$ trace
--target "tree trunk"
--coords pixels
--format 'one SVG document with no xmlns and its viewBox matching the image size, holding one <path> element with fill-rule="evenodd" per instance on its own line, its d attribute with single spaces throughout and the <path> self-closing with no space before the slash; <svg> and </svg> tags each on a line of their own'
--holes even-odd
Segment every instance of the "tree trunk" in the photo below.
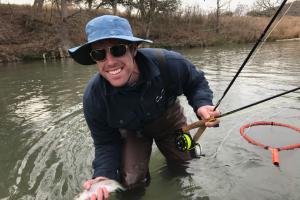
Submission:
<svg viewBox="0 0 300 200">
<path fill-rule="evenodd" d="M 56 31 L 60 39 L 60 42 L 58 50 L 61 58 L 66 57 L 68 56 L 67 50 L 72 45 L 70 40 L 69 35 L 68 29 L 66 25 L 67 17 L 68 17 L 67 4 L 67 0 L 61 0 L 60 5 L 61 18 L 60 22 L 57 23 L 55 29 L 56 27 Z"/>
<path fill-rule="evenodd" d="M 70 40 L 69 36 L 69 32 L 65 22 L 61 21 L 61 22 L 56 24 L 55 26 L 56 32 L 59 38 L 59 43 L 57 51 L 58 51 L 61 58 L 68 57 L 68 49 L 73 45 L 71 41 Z"/>
<path fill-rule="evenodd" d="M 93 0 L 87 0 L 88 5 L 88 9 L 91 10 L 92 8 L 92 6 Z"/>
<path fill-rule="evenodd" d="M 65 22 L 66 19 L 68 14 L 67 5 L 67 0 L 61 0 L 61 21 Z"/>
<path fill-rule="evenodd" d="M 216 19 L 216 31 L 217 35 L 219 32 L 219 28 L 220 14 L 220 8 L 221 10 L 220 5 L 220 0 L 217 0 L 217 4 Z"/>
<path fill-rule="evenodd" d="M 33 7 L 36 9 L 34 10 L 38 12 L 41 11 L 44 3 L 44 0 L 34 0 L 34 2 Z"/>
<path fill-rule="evenodd" d="M 117 6 L 118 0 L 114 0 L 112 3 L 112 7 L 113 15 L 116 15 L 117 13 Z"/>
<path fill-rule="evenodd" d="M 34 0 L 33 7 L 33 12 L 31 16 L 32 16 L 31 19 L 32 20 L 36 18 L 37 14 L 42 13 L 43 3 L 44 5 L 44 0 Z"/>
</svg>

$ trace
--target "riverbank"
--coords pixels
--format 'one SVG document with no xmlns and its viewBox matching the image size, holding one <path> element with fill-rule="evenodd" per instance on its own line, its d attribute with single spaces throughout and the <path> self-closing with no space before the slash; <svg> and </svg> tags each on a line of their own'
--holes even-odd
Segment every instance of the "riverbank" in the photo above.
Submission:
<svg viewBox="0 0 300 200">
<path fill-rule="evenodd" d="M 53 58 L 68 57 L 67 49 L 85 42 L 84 28 L 87 21 L 96 16 L 110 13 L 105 10 L 92 11 L 82 10 L 69 10 L 70 16 L 66 21 L 61 22 L 59 13 L 54 10 L 45 8 L 43 12 L 33 15 L 33 9 L 29 6 L 8 5 L 0 4 L 0 62 L 14 62 L 37 59 L 49 59 Z M 270 19 L 265 17 L 235 16 L 221 16 L 219 28 L 219 33 L 216 32 L 215 23 L 215 19 L 213 15 L 205 15 L 195 14 L 187 16 L 186 15 L 175 14 L 171 16 L 156 16 L 151 25 L 150 34 L 149 38 L 154 41 L 153 47 L 179 48 L 180 47 L 201 47 L 239 43 L 244 43 L 255 42 Z M 268 39 L 269 41 L 273 41 L 300 37 L 300 17 L 292 16 L 286 16 L 274 30 Z M 144 26 L 140 19 L 133 17 L 127 17 L 133 27 L 134 32 L 137 36 L 144 37 Z"/>
</svg>

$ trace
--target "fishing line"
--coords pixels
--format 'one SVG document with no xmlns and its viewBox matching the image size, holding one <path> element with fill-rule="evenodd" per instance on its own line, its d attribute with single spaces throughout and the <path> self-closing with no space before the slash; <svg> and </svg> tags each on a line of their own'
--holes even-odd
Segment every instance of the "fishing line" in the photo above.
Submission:
<svg viewBox="0 0 300 200">
<path fill-rule="evenodd" d="M 251 62 L 255 57 L 257 53 L 258 52 L 259 52 L 262 47 L 271 34 L 275 29 L 281 22 L 286 15 L 288 11 L 289 11 L 292 6 L 294 2 L 295 1 L 292 1 L 289 6 L 281 17 L 278 21 L 269 32 L 265 38 L 264 36 L 264 38 L 259 46 L 251 58 L 252 59 L 248 62 Z"/>
<path fill-rule="evenodd" d="M 300 89 L 300 87 L 293 89 L 286 92 L 284 92 L 279 94 L 265 99 L 248 105 L 241 108 L 236 109 L 232 111 L 226 113 L 218 117 L 224 117 L 242 110 L 258 104 L 283 95 L 288 93 L 293 92 L 299 89 Z M 212 157 L 216 157 L 218 153 L 221 149 L 224 143 L 228 138 L 232 132 L 232 128 L 226 135 L 221 142 L 219 146 L 218 146 L 216 151 Z M 251 125 L 246 129 L 245 133 L 249 132 L 252 127 Z M 276 105 L 275 104 L 274 102 L 273 104 L 269 104 L 269 107 L 272 106 Z M 275 114 L 279 114 L 280 113 L 284 111 L 279 111 L 275 113 Z M 282 101 L 276 103 L 276 104 L 281 103 L 281 102 Z M 253 109 L 250 110 L 253 111 Z M 274 113 L 272 114 L 274 115 Z M 269 116 L 268 118 L 270 118 Z M 266 117 L 265 119 L 267 119 Z"/>
<path fill-rule="evenodd" d="M 281 22 L 286 15 L 288 11 L 289 11 L 292 6 L 294 2 L 295 1 L 292 1 L 289 6 L 286 10 L 282 16 L 269 32 L 265 38 L 264 36 L 264 38 L 259 46 L 255 51 L 250 61 L 251 62 L 255 57 L 262 47 L 271 34 L 275 29 Z M 216 151 L 212 157 L 216 157 L 218 153 L 221 149 L 226 140 L 227 140 L 232 132 L 230 131 L 228 131 L 228 132 L 221 142 L 219 146 L 217 147 Z M 253 112 L 253 110 L 256 110 L 260 108 L 255 108 L 257 109 L 252 109 L 248 111 L 239 114 L 244 114 L 249 112 Z M 248 132 L 253 127 L 249 127 L 246 131 Z M 271 104 L 269 104 L 269 107 L 275 105 L 275 103 Z M 283 102 L 284 101 L 279 101 L 281 102 L 276 102 L 276 104 Z M 275 114 L 278 114 L 284 111 L 280 111 Z"/>
<path fill-rule="evenodd" d="M 245 109 L 262 103 L 270 100 L 284 95 L 295 91 L 300 89 L 300 87 L 298 87 L 288 91 L 272 96 L 259 101 L 253 103 L 230 111 L 220 115 L 215 118 L 220 118 L 237 112 Z M 199 129 L 194 136 L 193 139 L 196 141 L 201 137 L 205 129 L 205 125 L 206 121 L 204 120 L 200 120 L 188 125 L 187 125 L 181 129 L 181 132 L 185 133 L 193 129 L 198 128 L 200 128 Z M 216 119 L 214 118 L 213 118 L 212 121 Z M 201 127 L 201 132 L 200 130 Z"/>
<path fill-rule="evenodd" d="M 232 131 L 235 127 L 232 128 L 232 129 L 228 131 L 228 132 L 220 143 L 216 149 L 215 153 L 211 156 L 215 158 L 220 150 L 222 149 L 223 145 L 225 142 L 233 132 Z M 264 108 L 266 108 L 276 105 L 281 104 L 287 100 L 280 100 L 282 101 L 274 102 L 272 104 L 268 104 L 270 105 Z M 237 115 L 241 115 L 247 113 L 252 112 L 261 108 L 256 108 L 254 109 L 249 110 L 247 111 L 243 111 L 245 112 L 235 114 L 235 116 Z M 273 115 L 276 115 L 283 112 L 283 110 L 280 110 L 275 113 L 273 111 Z M 272 116 L 267 117 L 269 118 L 266 117 L 262 120 L 266 120 L 271 118 Z M 246 132 L 250 131 L 252 127 L 249 127 L 246 131 Z M 243 120 L 245 121 L 248 119 Z M 250 116 L 249 117 L 250 119 Z"/>
<path fill-rule="evenodd" d="M 287 1 L 288 0 L 284 0 L 266 27 L 253 47 L 244 61 L 238 71 L 233 78 L 226 89 L 221 97 L 218 101 L 214 109 L 215 111 L 220 104 L 223 99 L 224 98 L 231 87 L 240 73 L 243 69 L 251 57 L 252 55 L 255 51 L 260 43 L 263 42 L 263 39 L 273 23 L 279 14 L 280 12 L 283 8 Z"/>
<path fill-rule="evenodd" d="M 203 133 L 205 129 L 205 125 L 206 121 L 202 120 L 193 123 L 185 126 L 178 131 L 178 137 L 175 141 L 176 145 L 179 150 L 184 151 L 192 149 L 193 145 L 194 146 L 199 143 L 194 142 L 196 141 L 200 138 Z M 244 61 L 238 71 L 233 78 L 226 89 L 214 108 L 215 111 L 217 107 L 218 107 L 225 96 L 242 70 L 245 66 L 257 48 L 260 43 L 265 41 L 263 39 L 273 23 L 280 12 L 283 8 L 287 0 L 284 0 L 275 14 L 270 21 L 258 40 L 257 41 Z M 217 116 L 216 118 L 220 118 L 234 113 L 245 109 L 264 102 L 295 91 L 299 89 L 300 89 L 300 87 L 293 89 L 265 99 L 259 101 L 248 105 Z M 189 135 L 189 131 L 195 128 L 199 128 L 193 138 Z M 278 23 L 274 26 L 277 27 Z M 272 32 L 275 29 L 273 28 Z M 212 119 L 210 120 L 214 120 L 216 119 Z M 285 14 L 287 13 L 286 11 Z"/>
<path fill-rule="evenodd" d="M 242 111 L 242 112 L 235 113 L 234 115 L 226 116 L 229 118 L 233 116 L 236 117 L 242 115 L 244 115 L 248 113 L 251 113 L 258 110 L 262 110 L 262 108 L 268 108 L 273 106 L 278 105 L 285 103 L 287 103 L 287 100 L 286 99 L 282 99 L 282 100 L 273 101 L 273 102 L 268 104 L 268 106 L 262 105 L 264 106 L 258 106 L 254 108 Z"/>
<path fill-rule="evenodd" d="M 223 145 L 225 142 L 233 132 L 231 131 L 236 127 L 234 127 L 230 130 L 229 130 L 223 139 L 218 146 L 215 153 L 211 156 L 215 158 L 220 150 L 222 149 Z M 258 107 L 250 109 L 249 109 L 246 111 L 241 112 L 237 113 L 234 114 L 235 117 L 239 115 L 244 115 L 248 113 L 251 113 L 256 110 L 261 110 L 261 109 L 258 105 Z M 281 99 L 283 100 L 278 100 L 268 104 L 268 106 L 264 106 L 264 108 L 269 108 L 276 105 L 281 104 L 287 101 L 285 100 L 287 99 Z M 275 113 L 273 111 L 273 116 L 283 112 L 283 110 L 280 110 Z M 266 117 L 262 120 L 266 120 L 271 118 L 272 116 L 267 117 L 269 118 Z M 248 132 L 253 127 L 249 127 L 246 131 Z M 243 120 L 246 121 L 247 119 Z"/>
<path fill-rule="evenodd" d="M 300 87 L 299 87 L 292 89 L 282 93 L 269 97 L 259 101 L 253 103 L 239 108 L 225 113 L 220 115 L 221 116 L 217 116 L 216 118 L 220 118 L 234 113 L 245 109 L 259 104 L 273 99 L 284 95 L 289 93 L 294 92 L 300 89 Z"/>
</svg>

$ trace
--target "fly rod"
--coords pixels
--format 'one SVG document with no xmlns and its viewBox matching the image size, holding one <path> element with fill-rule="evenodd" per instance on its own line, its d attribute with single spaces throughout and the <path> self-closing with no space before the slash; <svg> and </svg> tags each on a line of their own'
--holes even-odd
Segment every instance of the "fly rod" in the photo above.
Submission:
<svg viewBox="0 0 300 200">
<path fill-rule="evenodd" d="M 268 31 L 279 14 L 280 12 L 283 8 L 287 1 L 288 0 L 284 0 L 281 4 L 272 18 L 258 39 L 248 55 L 242 64 L 238 71 L 233 78 L 224 92 L 222 96 L 217 103 L 214 109 L 214 112 L 220 104 L 223 99 L 235 81 L 237 77 L 238 77 L 240 73 L 243 69 L 251 57 L 253 53 L 254 53 L 258 46 L 263 40 L 263 39 Z"/>
<path fill-rule="evenodd" d="M 298 87 L 281 93 L 264 99 L 253 103 L 242 107 L 225 113 L 218 116 L 209 120 L 208 121 L 212 121 L 216 119 L 217 118 L 221 118 L 245 109 L 259 104 L 284 95 L 290 93 L 294 92 L 300 89 L 300 87 Z M 205 127 L 205 122 L 207 122 L 207 120 L 199 120 L 182 128 L 183 133 L 184 132 L 187 132 L 191 130 L 199 127 Z M 204 130 L 204 128 L 203 129 L 203 131 L 197 131 L 197 132 L 194 137 L 194 141 L 197 141 L 200 137 L 201 136 Z"/>
</svg>

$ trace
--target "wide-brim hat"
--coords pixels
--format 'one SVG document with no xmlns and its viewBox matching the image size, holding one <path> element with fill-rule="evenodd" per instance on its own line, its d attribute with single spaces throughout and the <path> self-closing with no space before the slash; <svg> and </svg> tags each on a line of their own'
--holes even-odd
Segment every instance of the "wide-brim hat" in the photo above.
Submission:
<svg viewBox="0 0 300 200">
<path fill-rule="evenodd" d="M 116 16 L 110 15 L 102 15 L 104 16 L 97 17 L 88 22 L 85 29 L 88 42 L 80 46 L 75 47 L 68 50 L 69 53 L 74 60 L 80 64 L 84 65 L 88 65 L 95 64 L 95 61 L 92 60 L 90 56 L 91 48 L 91 44 L 98 41 L 110 39 L 114 39 L 125 40 L 134 43 L 140 43 L 145 42 L 152 43 L 152 40 L 143 39 L 133 36 L 132 29 L 127 19 Z"/>
</svg>

